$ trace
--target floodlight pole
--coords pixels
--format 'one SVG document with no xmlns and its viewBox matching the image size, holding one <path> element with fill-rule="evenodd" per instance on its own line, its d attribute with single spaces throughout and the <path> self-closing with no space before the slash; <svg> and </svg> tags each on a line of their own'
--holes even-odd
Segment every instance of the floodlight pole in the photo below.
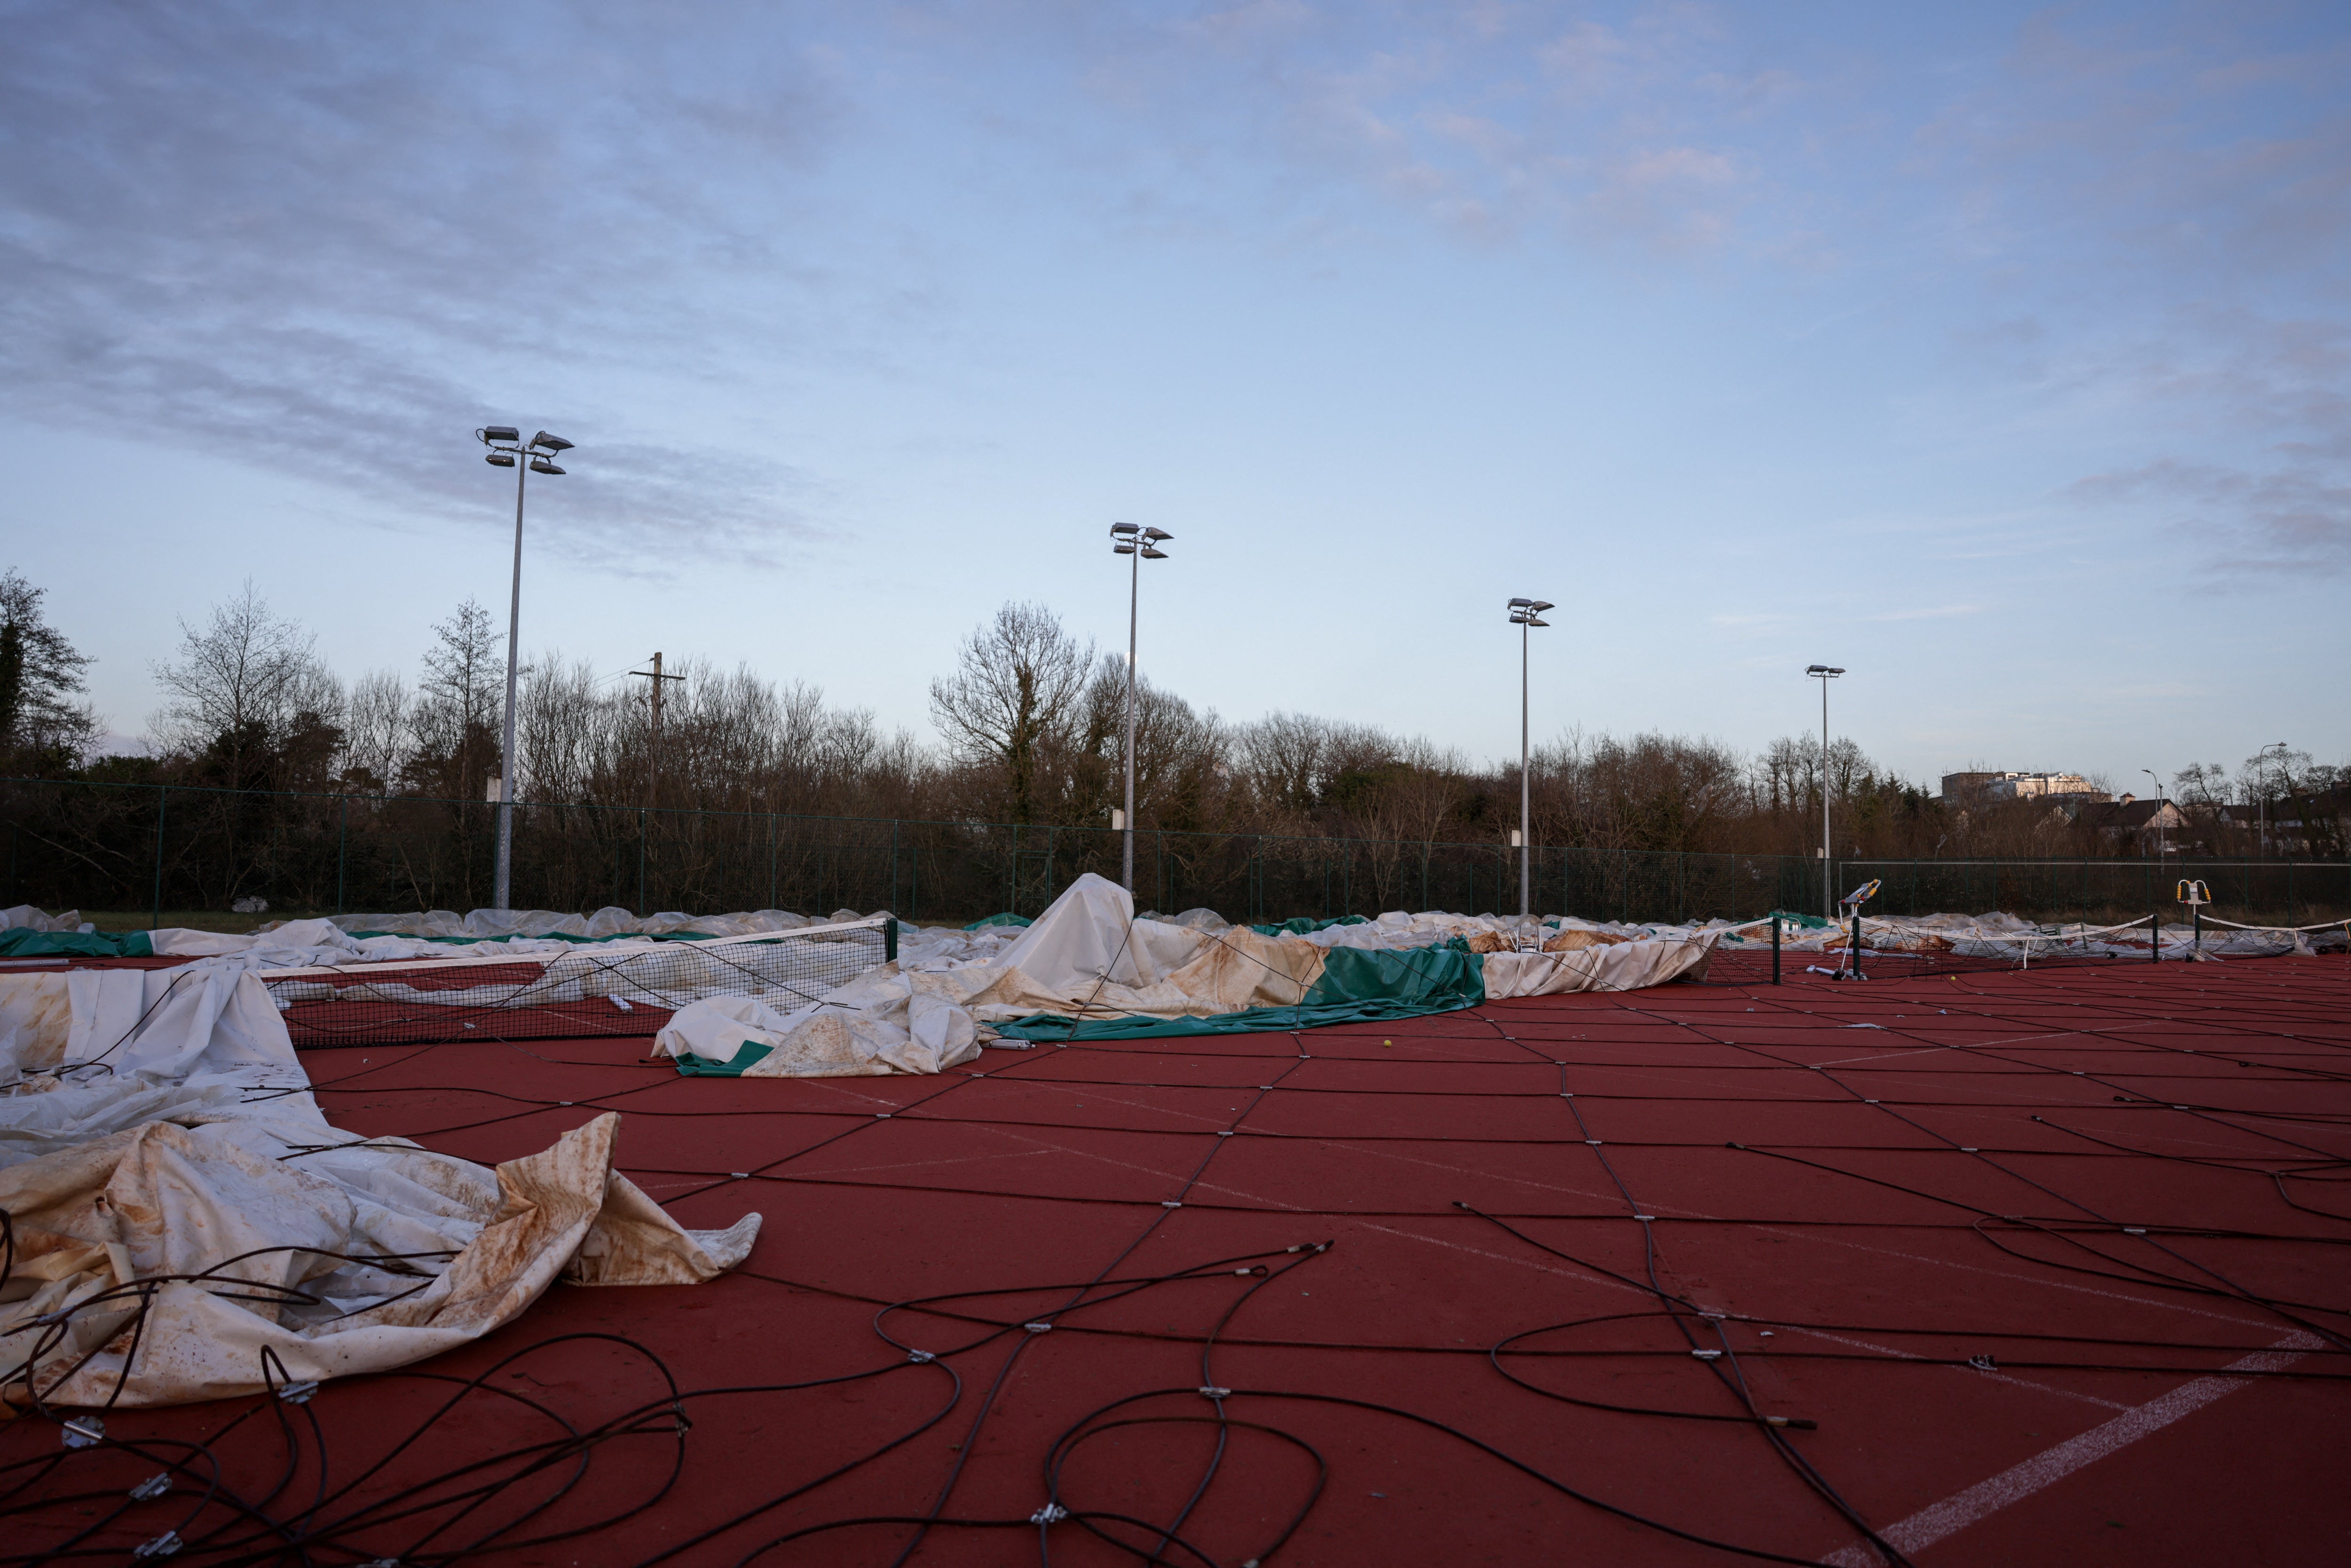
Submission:
<svg viewBox="0 0 2351 1568">
<path fill-rule="evenodd" d="M 1510 622 L 1521 627 L 1521 814 L 1518 836 L 1520 904 L 1520 937 L 1523 942 L 1531 915 L 1531 750 L 1530 649 L 1531 629 L 1550 624 L 1541 619 L 1541 612 L 1555 607 L 1550 602 L 1520 597 L 1511 599 L 1507 606 Z"/>
<path fill-rule="evenodd" d="M 515 467 L 517 478 L 508 642 L 496 834 L 493 903 L 501 911 L 511 907 L 511 855 L 517 675 L 520 580 L 527 476 L 531 470 L 559 476 L 566 472 L 551 461 L 554 455 L 573 444 L 541 430 L 527 444 L 515 427 L 485 427 L 476 431 L 476 438 L 491 448 L 486 458 L 492 465 Z"/>
<path fill-rule="evenodd" d="M 2158 860 L 2168 859 L 2168 845 L 2166 841 L 2164 818 L 2165 803 L 2161 780 L 2152 769 L 2143 768 L 2143 772 L 2158 784 L 2158 810 L 2154 816 L 2154 821 L 2158 830 Z"/>
<path fill-rule="evenodd" d="M 1823 799 L 1823 888 L 1825 917 L 1834 922 L 1837 915 L 1833 883 L 1830 805 L 1828 694 L 1828 682 L 1844 673 L 1844 668 L 1814 664 L 1807 668 L 1807 674 L 1820 679 L 1823 708 L 1823 750 L 1821 774 Z"/>
<path fill-rule="evenodd" d="M 511 908 L 511 861 L 513 779 L 518 662 L 518 620 L 526 482 L 528 462 L 516 463 L 517 481 L 509 622 L 509 632 L 502 732 L 499 796 L 496 810 L 493 907 L 503 911 Z"/>
<path fill-rule="evenodd" d="M 1136 727 L 1140 550 L 1135 550 L 1131 558 L 1130 607 L 1130 645 L 1126 674 L 1126 695 L 1123 745 L 1123 803 L 1122 821 L 1122 884 L 1132 896 L 1134 889 L 1135 766 L 1134 759 Z"/>
<path fill-rule="evenodd" d="M 1156 528 L 1144 528 L 1133 524 L 1117 523 L 1111 527 L 1114 553 L 1132 556 L 1130 592 L 1130 642 L 1123 749 L 1123 809 L 1119 821 L 1122 835 L 1122 884 L 1132 897 L 1134 888 L 1135 789 L 1135 743 L 1137 722 L 1137 667 L 1139 610 L 1139 567 L 1142 559 L 1166 559 L 1157 545 L 1174 536 Z"/>
<path fill-rule="evenodd" d="M 2264 782 L 2262 793 L 2257 796 L 2257 831 L 2259 841 L 2258 854 L 2264 858 L 2268 855 L 2269 837 L 2266 822 L 2266 795 Z M 2280 742 L 2262 747 L 2256 756 L 2264 760 L 2272 749 L 2283 751 L 2287 749 L 2287 743 Z"/>
</svg>

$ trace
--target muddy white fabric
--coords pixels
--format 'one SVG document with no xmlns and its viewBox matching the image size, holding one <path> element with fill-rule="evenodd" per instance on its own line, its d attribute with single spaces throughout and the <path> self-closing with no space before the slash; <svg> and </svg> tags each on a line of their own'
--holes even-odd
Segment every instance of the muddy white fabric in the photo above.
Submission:
<svg viewBox="0 0 2351 1568">
<path fill-rule="evenodd" d="M 1718 939 L 1715 933 L 1701 933 L 1684 936 L 1639 939 L 1552 952 L 1495 952 L 1483 956 L 1486 994 L 1492 999 L 1594 990 L 1619 991 L 1665 984 L 1680 978 L 1702 979 Z"/>
<path fill-rule="evenodd" d="M 655 1040 L 655 1051 L 728 1062 L 747 1045 L 766 1046 L 770 1052 L 742 1074 L 759 1077 L 818 1077 L 936 1073 L 977 1056 L 981 1047 L 970 1012 L 935 995 L 904 988 L 887 988 L 868 1006 L 778 1010 L 752 997 L 726 997 L 698 1001 L 678 1010 Z"/>
<path fill-rule="evenodd" d="M 1243 927 L 1213 932 L 1131 917 L 1132 897 L 1117 884 L 1092 873 L 1081 876 L 1031 925 L 1000 946 L 992 941 L 977 962 L 957 956 L 982 945 L 940 942 L 910 951 L 902 938 L 902 956 L 762 1027 L 758 1036 L 735 1032 L 727 1001 L 704 1002 L 682 1009 L 654 1041 L 655 1052 L 730 1061 L 746 1040 L 775 1046 L 774 1051 L 743 1076 L 815 1076 L 899 1071 L 939 1071 L 967 1059 L 994 1034 L 986 1026 L 1043 1012 L 1076 1017 L 1205 1016 L 1300 1002 L 1322 973 L 1324 949 L 1295 938 L 1267 938 Z M 940 1067 L 900 1065 L 934 1059 Z"/>
<path fill-rule="evenodd" d="M 870 918 L 852 910 L 840 910 L 822 917 L 776 910 L 702 915 L 670 911 L 640 917 L 622 908 L 608 906 L 588 915 L 545 911 L 475 910 L 463 915 L 445 910 L 396 914 L 362 914 L 334 916 L 333 923 L 346 933 L 367 931 L 418 937 L 538 937 L 564 936 L 595 938 L 631 935 L 753 936 Z"/>
<path fill-rule="evenodd" d="M 247 1068 L 281 1068 L 300 1078 L 284 1025 L 269 998 L 249 970 L 236 965 L 199 963 L 161 969 L 87 968 L 0 975 L 0 1084 L 35 1071 L 97 1066 L 116 1074 L 141 1073 L 160 1080 Z"/>
<path fill-rule="evenodd" d="M 685 1230 L 611 1166 L 618 1116 L 602 1114 L 541 1153 L 490 1169 L 392 1137 L 360 1137 L 325 1122 L 277 1014 L 248 965 L 212 958 L 173 969 L 0 975 L 0 1205 L 15 1224 L 16 1254 L 0 1308 L 0 1399 L 23 1405 L 36 1387 L 49 1404 L 168 1404 L 253 1392 L 265 1386 L 264 1349 L 293 1381 L 394 1368 L 465 1342 L 513 1319 L 559 1277 L 584 1284 L 684 1283 L 710 1279 L 747 1257 L 761 1221 L 754 1212 L 721 1232 Z"/>
<path fill-rule="evenodd" d="M 56 915 L 49 915 L 37 907 L 26 904 L 0 908 L 0 928 L 21 928 L 45 932 L 89 932 L 95 929 L 93 925 L 81 920 L 78 910 L 67 910 Z"/>
<path fill-rule="evenodd" d="M 26 1403 L 29 1385 L 52 1405 L 160 1405 L 258 1392 L 269 1384 L 389 1370 L 462 1344 L 512 1320 L 560 1276 L 586 1284 L 689 1283 L 712 1278 L 747 1256 L 758 1224 L 754 1214 L 725 1232 L 686 1232 L 610 1166 L 619 1116 L 607 1113 L 537 1154 L 490 1171 L 411 1146 L 332 1149 L 304 1159 L 256 1120 L 238 1116 L 189 1126 L 156 1121 L 0 1170 L 0 1200 L 16 1224 L 18 1301 L 0 1307 L 0 1334 L 37 1356 L 0 1393 Z M 455 1254 L 372 1264 L 349 1256 L 422 1252 Z M 79 1305 L 46 1334 L 27 1326 Z M 243 1282 L 236 1297 L 215 1293 L 216 1281 Z M 144 1301 L 135 1356 L 129 1331 Z"/>
</svg>

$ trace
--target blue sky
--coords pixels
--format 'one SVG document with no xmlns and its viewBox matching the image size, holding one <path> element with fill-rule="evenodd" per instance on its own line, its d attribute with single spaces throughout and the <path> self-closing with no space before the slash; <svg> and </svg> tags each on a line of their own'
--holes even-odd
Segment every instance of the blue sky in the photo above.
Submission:
<svg viewBox="0 0 2351 1568">
<path fill-rule="evenodd" d="M 1971 764 L 2104 772 L 2118 786 L 2275 741 L 2351 761 L 2340 608 L 2351 580 L 2350 16 L 2328 5 L 865 5 L 331 8 L 82 4 L 0 4 L 0 459 L 11 562 L 47 587 L 114 730 L 139 733 L 176 628 L 250 576 L 343 673 L 415 665 L 429 624 L 470 593 L 504 615 L 511 495 L 470 437 L 484 422 L 548 427 L 579 444 L 569 476 L 534 492 L 523 638 L 621 671 L 656 649 L 799 679 L 927 736 L 925 689 L 965 632 L 1006 598 L 1039 599 L 1108 645 L 1124 637 L 1123 575 L 1104 534 L 1120 518 L 1178 536 L 1145 586 L 1145 670 L 1230 719 L 1290 707 L 1420 733 L 1484 758 L 1516 750 L 1514 593 L 1559 602 L 1535 653 L 1537 728 L 1706 734 L 1747 749 L 1818 721 L 1808 662 L 1844 664 L 1835 727 L 1914 779 Z"/>
</svg>

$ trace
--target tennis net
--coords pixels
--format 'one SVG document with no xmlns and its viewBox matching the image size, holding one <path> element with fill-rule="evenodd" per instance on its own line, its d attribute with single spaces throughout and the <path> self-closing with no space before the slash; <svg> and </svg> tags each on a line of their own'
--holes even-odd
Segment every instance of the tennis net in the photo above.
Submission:
<svg viewBox="0 0 2351 1568">
<path fill-rule="evenodd" d="M 1776 945 L 1771 919 L 1734 928 L 1738 939 L 1719 941 L 1705 978 L 1710 983 L 1741 985 L 1828 977 L 1882 979 L 1926 977 L 1948 974 L 2185 961 L 2194 956 L 2194 934 L 2185 923 L 2157 927 L 2154 916 L 2112 925 L 2053 925 L 1991 929 L 1978 924 L 1939 925 L 1922 920 L 1865 918 L 1857 946 L 1850 926 L 1781 917 Z"/>
<path fill-rule="evenodd" d="M 653 1035 L 677 1008 L 705 997 L 773 996 L 786 1011 L 896 957 L 897 921 L 878 917 L 773 935 L 695 941 L 626 941 L 584 944 L 562 954 L 527 957 L 475 956 L 484 943 L 457 957 L 360 966 L 275 970 L 260 974 L 298 1049 L 463 1040 Z"/>
</svg>

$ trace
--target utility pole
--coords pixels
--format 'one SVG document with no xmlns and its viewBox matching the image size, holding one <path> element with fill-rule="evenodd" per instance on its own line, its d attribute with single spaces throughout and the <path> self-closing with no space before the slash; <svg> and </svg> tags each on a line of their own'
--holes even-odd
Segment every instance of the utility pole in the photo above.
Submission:
<svg viewBox="0 0 2351 1568">
<path fill-rule="evenodd" d="M 684 681 L 684 676 L 664 674 L 664 653 L 657 651 L 651 657 L 652 670 L 631 672 L 632 676 L 651 681 L 651 740 L 646 805 L 649 809 L 657 807 L 659 766 L 664 683 Z"/>
</svg>

